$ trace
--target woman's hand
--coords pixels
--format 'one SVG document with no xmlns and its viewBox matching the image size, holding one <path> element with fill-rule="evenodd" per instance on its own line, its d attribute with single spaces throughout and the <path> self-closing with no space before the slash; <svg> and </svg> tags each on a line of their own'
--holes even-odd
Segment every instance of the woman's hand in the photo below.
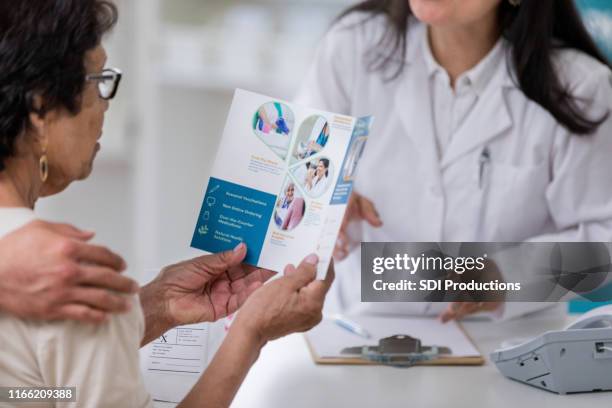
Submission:
<svg viewBox="0 0 612 408">
<path fill-rule="evenodd" d="M 230 330 L 242 331 L 245 336 L 252 337 L 262 345 L 269 341 L 282 337 L 291 333 L 306 331 L 318 324 L 322 318 L 322 313 L 325 297 L 334 279 L 333 263 L 330 268 L 324 281 L 316 280 L 316 267 L 318 263 L 318 258 L 315 254 L 307 256 L 297 268 L 290 264 L 285 268 L 284 276 L 266 285 L 251 296 L 237 316 Z"/>
<path fill-rule="evenodd" d="M 305 186 L 309 189 L 311 189 L 312 188 L 313 180 L 315 176 L 315 171 L 313 168 L 309 168 L 307 171 L 306 175 Z"/>
<path fill-rule="evenodd" d="M 246 244 L 240 244 L 234 250 L 200 257 L 164 268 L 155 280 L 143 287 L 140 297 L 146 320 L 146 330 L 143 345 L 175 326 L 204 322 L 213 322 L 234 312 L 240 308 L 247 298 L 276 273 L 242 264 L 247 252 Z"/>
<path fill-rule="evenodd" d="M 321 319 L 321 313 L 325 296 L 334 278 L 333 267 L 330 267 L 325 281 L 316 281 L 316 266 L 318 262 L 316 255 L 310 255 L 296 268 L 290 265 L 285 268 L 285 276 L 264 286 L 251 296 L 238 314 L 222 344 L 204 373 L 186 397 L 178 407 L 228 407 L 252 365 L 257 359 L 261 349 L 266 342 L 294 332 L 307 330 L 317 324 Z"/>
<path fill-rule="evenodd" d="M 335 247 L 334 252 L 334 259 L 341 260 L 347 257 L 354 244 L 350 239 L 347 230 L 350 223 L 355 222 L 359 222 L 364 220 L 374 227 L 381 227 L 383 224 L 373 203 L 369 200 L 356 192 L 353 192 L 350 198 L 345 215 Z"/>
<path fill-rule="evenodd" d="M 34 221 L 0 240 L 0 310 L 23 318 L 41 320 L 52 320 L 71 319 L 85 322 L 96 323 L 104 321 L 109 314 L 128 310 L 130 302 L 122 294 L 136 293 L 139 289 L 137 283 L 119 274 L 126 268 L 123 259 L 106 248 L 89 244 L 88 241 L 93 237 L 93 233 L 85 232 L 68 225 L 38 221 Z"/>
</svg>

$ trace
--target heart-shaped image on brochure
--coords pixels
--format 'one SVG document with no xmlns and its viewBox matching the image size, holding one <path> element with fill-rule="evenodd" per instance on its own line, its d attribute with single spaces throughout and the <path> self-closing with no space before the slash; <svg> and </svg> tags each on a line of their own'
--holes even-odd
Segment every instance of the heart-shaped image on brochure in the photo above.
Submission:
<svg viewBox="0 0 612 408">
<path fill-rule="evenodd" d="M 312 115 L 304 120 L 299 129 L 293 149 L 291 157 L 291 163 L 295 163 L 309 158 L 323 151 L 329 141 L 330 133 L 330 127 L 326 118 L 319 115 Z"/>
<path fill-rule="evenodd" d="M 275 206 L 274 219 L 276 226 L 280 229 L 285 231 L 294 229 L 300 224 L 306 211 L 306 202 L 301 192 L 296 186 L 294 181 L 288 177 L 284 183 Z"/>
<path fill-rule="evenodd" d="M 290 171 L 292 177 L 305 195 L 311 198 L 319 198 L 327 191 L 333 183 L 334 177 L 334 170 L 332 162 L 327 157 L 319 156 L 314 156 L 293 166 Z"/>
<path fill-rule="evenodd" d="M 254 115 L 252 126 L 255 135 L 261 140 L 279 157 L 284 161 L 287 157 L 295 122 L 295 117 L 293 111 L 285 104 L 278 102 L 270 102 L 261 106 Z"/>
</svg>

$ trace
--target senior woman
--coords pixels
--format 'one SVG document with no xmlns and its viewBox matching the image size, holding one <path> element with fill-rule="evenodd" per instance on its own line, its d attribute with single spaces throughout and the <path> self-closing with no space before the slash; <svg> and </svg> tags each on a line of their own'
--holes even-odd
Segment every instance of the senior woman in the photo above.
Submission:
<svg viewBox="0 0 612 408">
<path fill-rule="evenodd" d="M 265 343 L 289 333 L 308 329 L 320 320 L 324 298 L 333 277 L 333 271 L 325 281 L 315 281 L 316 255 L 308 256 L 298 268 L 288 265 L 284 277 L 260 288 L 273 273 L 240 264 L 247 253 L 243 243 L 232 251 L 198 258 L 165 268 L 156 279 L 141 290 L 140 299 L 128 296 L 126 313 L 112 316 L 99 326 L 71 321 L 43 322 L 27 319 L 28 312 L 13 314 L 9 311 L 23 311 L 20 305 L 3 306 L 0 315 L 0 385 L 14 387 L 73 386 L 77 388 L 77 407 L 151 407 L 151 399 L 144 388 L 139 369 L 138 349 L 173 326 L 218 319 L 244 306 L 210 365 L 180 407 L 227 406 Z M 50 225 L 42 225 L 33 211 L 38 198 L 62 192 L 71 182 L 88 178 L 98 149 L 104 117 L 110 100 L 115 96 L 121 76 L 117 69 L 105 69 L 106 57 L 100 38 L 116 23 L 117 11 L 111 2 L 104 0 L 24 0 L 0 3 L 0 239 L 0 251 L 4 256 L 0 276 L 18 281 L 14 274 L 7 273 L 6 266 L 41 268 L 24 257 L 25 251 L 6 253 L 5 248 L 22 248 L 29 238 L 31 244 L 47 242 Z M 63 265 L 56 275 L 71 282 L 108 275 L 109 270 L 122 269 L 121 261 L 107 250 L 85 244 L 89 235 L 72 230 L 72 239 L 65 239 L 58 252 L 79 263 L 70 262 L 50 263 L 49 267 Z M 110 295 L 101 289 L 82 286 L 64 293 L 89 300 L 88 305 L 108 305 Z M 49 249 L 32 245 L 30 258 Z M 67 236 L 67 227 L 55 226 L 56 234 Z M 77 316 L 80 304 L 67 302 Z M 45 252 L 40 259 L 50 259 Z M 24 286 L 33 285 L 22 280 Z"/>
</svg>

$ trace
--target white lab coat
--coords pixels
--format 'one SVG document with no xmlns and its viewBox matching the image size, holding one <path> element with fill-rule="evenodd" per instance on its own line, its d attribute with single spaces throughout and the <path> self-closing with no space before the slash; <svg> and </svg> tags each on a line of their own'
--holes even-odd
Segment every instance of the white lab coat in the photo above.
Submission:
<svg viewBox="0 0 612 408">
<path fill-rule="evenodd" d="M 312 186 L 310 189 L 306 189 L 310 197 L 317 198 L 321 196 L 327 189 L 329 182 L 329 177 L 324 175 L 320 180 L 315 174 L 312 181 Z"/>
<path fill-rule="evenodd" d="M 296 99 L 298 103 L 355 116 L 375 115 L 375 122 L 357 172 L 355 190 L 374 202 L 385 226 L 377 229 L 361 224 L 353 238 L 359 241 L 411 242 L 490 241 L 612 241 L 612 115 L 603 123 L 595 134 L 585 137 L 572 135 L 543 108 L 526 97 L 513 81 L 504 63 L 500 65 L 463 124 L 453 135 L 450 144 L 441 158 L 437 150 L 427 75 L 418 39 L 427 28 L 414 19 L 410 20 L 404 73 L 395 80 L 385 81 L 381 72 L 371 72 L 368 66 L 368 51 L 375 47 L 387 22 L 381 15 L 357 27 L 353 23 L 363 20 L 364 14 L 353 14 L 332 28 L 321 45 L 313 65 Z M 600 118 L 607 110 L 612 111 L 612 75 L 608 67 L 577 51 L 563 50 L 556 57 L 562 81 L 574 95 L 585 99 L 580 104 L 591 118 Z M 334 291 L 343 312 L 435 313 L 445 306 L 402 303 L 360 303 L 360 255 L 356 249 L 344 262 L 336 264 L 337 276 Z M 507 304 L 506 316 L 521 315 L 542 305 Z M 481 159 L 485 149 L 490 157 L 481 176 Z"/>
</svg>

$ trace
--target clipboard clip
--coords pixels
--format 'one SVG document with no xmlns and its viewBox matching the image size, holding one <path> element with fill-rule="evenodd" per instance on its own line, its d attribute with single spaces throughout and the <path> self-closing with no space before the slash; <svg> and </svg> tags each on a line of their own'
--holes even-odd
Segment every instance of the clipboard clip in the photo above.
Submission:
<svg viewBox="0 0 612 408">
<path fill-rule="evenodd" d="M 420 362 L 436 359 L 441 355 L 446 354 L 451 354 L 451 350 L 447 347 L 435 346 L 423 346 L 420 339 L 405 335 L 393 335 L 379 340 L 378 346 L 365 346 L 349 347 L 342 350 L 340 354 L 357 355 L 366 360 L 389 366 L 400 367 L 410 367 Z"/>
</svg>

